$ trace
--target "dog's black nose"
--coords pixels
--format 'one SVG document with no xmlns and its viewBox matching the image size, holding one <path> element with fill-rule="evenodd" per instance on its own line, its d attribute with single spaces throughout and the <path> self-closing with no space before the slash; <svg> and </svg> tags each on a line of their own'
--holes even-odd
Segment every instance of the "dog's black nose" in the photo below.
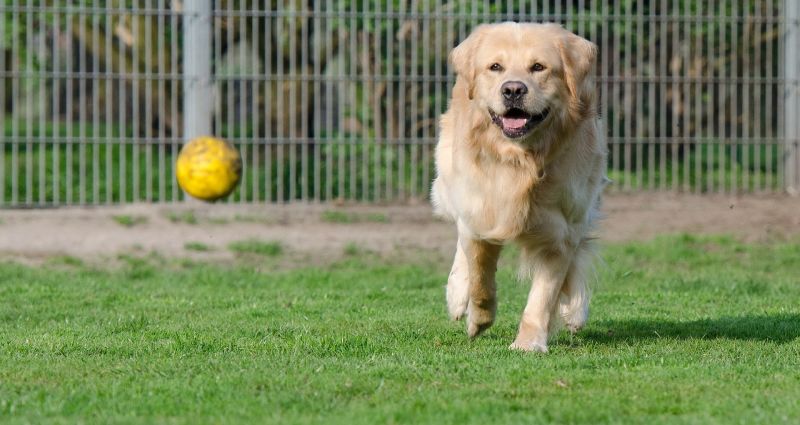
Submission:
<svg viewBox="0 0 800 425">
<path fill-rule="evenodd" d="M 523 96 L 528 93 L 528 89 L 526 85 L 519 81 L 509 81 L 502 84 L 501 89 L 503 95 L 505 99 L 510 100 L 517 100 Z"/>
</svg>

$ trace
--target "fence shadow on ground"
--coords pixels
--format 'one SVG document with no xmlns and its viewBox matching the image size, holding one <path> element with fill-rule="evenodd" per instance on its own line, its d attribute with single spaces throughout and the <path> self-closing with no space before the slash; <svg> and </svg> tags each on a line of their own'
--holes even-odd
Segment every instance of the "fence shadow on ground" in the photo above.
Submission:
<svg viewBox="0 0 800 425">
<path fill-rule="evenodd" d="M 610 320 L 595 322 L 581 334 L 584 339 L 599 343 L 616 343 L 647 339 L 673 338 L 678 339 L 729 339 L 771 341 L 779 343 L 786 343 L 800 337 L 800 314 L 753 315 L 713 318 L 689 321 L 664 320 L 651 318 L 640 318 L 624 320 Z"/>
</svg>

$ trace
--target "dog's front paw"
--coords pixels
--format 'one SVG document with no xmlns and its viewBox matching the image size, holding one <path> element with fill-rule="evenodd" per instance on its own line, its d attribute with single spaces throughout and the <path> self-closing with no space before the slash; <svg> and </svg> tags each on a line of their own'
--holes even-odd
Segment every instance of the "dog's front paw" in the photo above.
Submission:
<svg viewBox="0 0 800 425">
<path fill-rule="evenodd" d="M 467 312 L 468 300 L 468 294 L 466 290 L 449 282 L 447 286 L 446 293 L 448 312 L 451 319 L 456 321 L 462 319 Z"/>
<path fill-rule="evenodd" d="M 510 349 L 523 351 L 547 353 L 548 349 L 547 340 L 548 342 L 548 333 L 538 326 L 533 326 L 522 323 L 518 334 L 514 342 L 510 345 Z"/>
<path fill-rule="evenodd" d="M 463 267 L 459 267 L 457 262 L 451 271 L 446 287 L 446 297 L 449 315 L 452 320 L 460 320 L 466 314 L 469 301 L 469 283 Z"/>
<path fill-rule="evenodd" d="M 581 330 L 586 324 L 588 317 L 588 308 L 584 308 L 569 310 L 567 310 L 562 307 L 561 315 L 561 319 L 568 330 L 573 334 L 574 334 Z"/>
<path fill-rule="evenodd" d="M 509 347 L 509 349 L 530 352 L 548 353 L 548 348 L 546 343 L 535 342 L 529 341 L 521 341 L 517 338 Z"/>
</svg>

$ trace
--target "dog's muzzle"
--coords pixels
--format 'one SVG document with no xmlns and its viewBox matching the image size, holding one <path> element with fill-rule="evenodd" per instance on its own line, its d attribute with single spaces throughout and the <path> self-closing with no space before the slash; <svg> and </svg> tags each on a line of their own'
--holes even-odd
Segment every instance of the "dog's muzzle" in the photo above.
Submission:
<svg viewBox="0 0 800 425">
<path fill-rule="evenodd" d="M 539 113 L 533 114 L 519 108 L 513 107 L 508 109 L 503 115 L 498 115 L 490 110 L 490 115 L 492 120 L 503 132 L 506 137 L 513 139 L 519 138 L 524 136 L 534 129 L 540 123 L 545 120 L 549 113 L 549 109 L 545 109 Z"/>
</svg>

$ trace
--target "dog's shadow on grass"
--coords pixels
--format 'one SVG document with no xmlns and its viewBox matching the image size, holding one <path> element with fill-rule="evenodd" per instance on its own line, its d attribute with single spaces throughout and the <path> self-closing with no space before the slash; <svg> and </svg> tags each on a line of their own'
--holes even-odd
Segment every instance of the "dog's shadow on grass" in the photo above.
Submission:
<svg viewBox="0 0 800 425">
<path fill-rule="evenodd" d="M 781 343 L 792 341 L 800 336 L 800 314 L 775 314 L 773 315 L 749 315 L 712 318 L 689 321 L 672 321 L 650 318 L 641 318 L 622 320 L 608 320 L 596 322 L 582 333 L 583 338 L 599 343 L 612 343 L 650 339 L 670 338 L 675 339 L 729 339 L 770 341 Z"/>
</svg>

